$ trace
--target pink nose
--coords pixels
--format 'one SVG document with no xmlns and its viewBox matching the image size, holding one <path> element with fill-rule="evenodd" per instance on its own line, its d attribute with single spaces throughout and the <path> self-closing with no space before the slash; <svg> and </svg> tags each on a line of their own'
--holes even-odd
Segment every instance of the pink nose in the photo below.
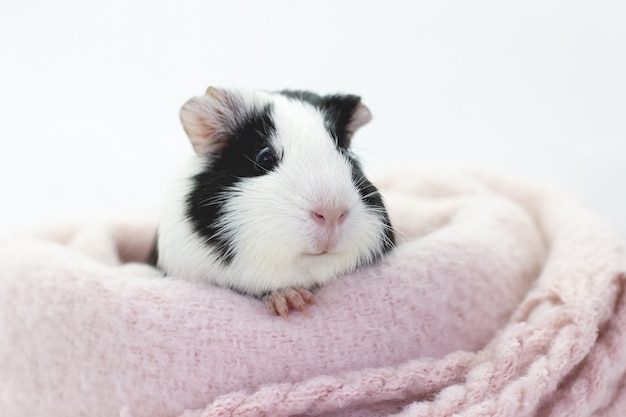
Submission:
<svg viewBox="0 0 626 417">
<path fill-rule="evenodd" d="M 348 214 L 348 209 L 341 207 L 343 208 L 322 208 L 310 211 L 311 216 L 315 223 L 320 226 L 327 227 L 331 227 L 336 226 L 342 224 L 345 220 Z"/>
</svg>

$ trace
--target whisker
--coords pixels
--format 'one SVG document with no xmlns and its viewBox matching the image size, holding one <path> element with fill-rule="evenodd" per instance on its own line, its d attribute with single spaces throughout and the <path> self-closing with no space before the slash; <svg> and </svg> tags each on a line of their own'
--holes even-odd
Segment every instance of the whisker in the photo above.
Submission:
<svg viewBox="0 0 626 417">
<path fill-rule="evenodd" d="M 384 214 L 388 212 L 382 207 L 367 207 L 367 211 L 377 214 Z"/>
<path fill-rule="evenodd" d="M 255 160 L 251 159 L 250 157 L 246 155 L 246 159 L 255 165 L 255 167 L 264 171 L 264 173 L 268 173 L 271 171 L 267 169 L 258 164 Z"/>
<path fill-rule="evenodd" d="M 356 183 L 356 187 L 359 188 L 364 184 L 366 183 L 367 179 L 363 177 L 360 177 Z"/>
<path fill-rule="evenodd" d="M 411 236 L 405 232 L 403 232 L 399 230 L 391 228 L 388 229 L 392 229 L 392 230 L 396 235 L 397 236 L 408 239 L 411 239 Z"/>
<path fill-rule="evenodd" d="M 372 192 L 371 192 L 367 194 L 362 197 L 364 199 L 366 199 L 373 196 L 378 195 L 380 196 L 380 193 L 378 191 L 374 191 Z"/>
</svg>

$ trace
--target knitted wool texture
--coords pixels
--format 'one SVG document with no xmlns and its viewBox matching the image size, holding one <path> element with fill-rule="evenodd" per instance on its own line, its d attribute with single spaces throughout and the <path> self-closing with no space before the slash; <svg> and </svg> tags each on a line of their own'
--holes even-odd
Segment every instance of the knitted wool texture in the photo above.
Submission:
<svg viewBox="0 0 626 417">
<path fill-rule="evenodd" d="M 154 223 L 130 217 L 113 221 L 68 223 L 48 230 L 2 238 L 0 245 L 0 412 L 5 417 L 34 416 L 208 417 L 219 416 L 622 416 L 626 409 L 626 248 L 622 235 L 578 201 L 557 189 L 500 175 L 456 167 L 428 166 L 393 170 L 377 179 L 398 234 L 399 246 L 379 264 L 353 272 L 316 291 L 316 301 L 308 318 L 293 312 L 288 323 L 266 313 L 261 302 L 221 288 L 156 276 L 152 269 L 137 262 L 146 257 L 154 232 Z"/>
</svg>

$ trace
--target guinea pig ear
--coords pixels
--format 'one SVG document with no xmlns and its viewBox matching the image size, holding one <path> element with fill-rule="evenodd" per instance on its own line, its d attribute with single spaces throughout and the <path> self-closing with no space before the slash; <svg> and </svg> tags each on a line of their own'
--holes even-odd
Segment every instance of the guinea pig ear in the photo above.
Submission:
<svg viewBox="0 0 626 417">
<path fill-rule="evenodd" d="M 322 107 L 326 110 L 326 114 L 332 118 L 333 127 L 339 146 L 345 148 L 349 147 L 353 135 L 360 127 L 366 124 L 372 119 L 372 115 L 370 111 L 361 101 L 360 96 L 350 95 L 331 95 L 323 98 L 322 103 Z"/>
<path fill-rule="evenodd" d="M 185 103 L 180 111 L 180 118 L 185 131 L 196 153 L 200 155 L 207 155 L 222 150 L 228 143 L 227 133 L 229 126 L 233 126 L 237 114 L 241 109 L 243 105 L 241 96 L 235 92 L 224 89 L 209 87 L 204 95 L 192 98 Z"/>
<path fill-rule="evenodd" d="M 372 116 L 371 112 L 368 107 L 363 104 L 360 100 L 358 102 L 352 111 L 349 121 L 346 126 L 346 134 L 349 140 L 358 129 L 372 120 Z"/>
</svg>

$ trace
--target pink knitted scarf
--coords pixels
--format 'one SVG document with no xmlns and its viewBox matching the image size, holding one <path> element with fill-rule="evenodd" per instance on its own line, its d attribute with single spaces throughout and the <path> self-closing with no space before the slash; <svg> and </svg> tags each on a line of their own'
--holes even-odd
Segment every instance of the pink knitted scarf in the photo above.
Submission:
<svg viewBox="0 0 626 417">
<path fill-rule="evenodd" d="M 626 246 L 621 235 L 576 199 L 544 185 L 458 167 L 425 166 L 391 171 L 376 180 L 384 195 L 401 244 L 381 263 L 348 274 L 318 291 L 309 318 L 293 313 L 289 323 L 267 314 L 261 302 L 224 289 L 156 276 L 153 270 L 137 262 L 145 258 L 153 237 L 154 223 L 129 216 L 116 221 L 82 222 L 0 239 L 0 414 L 7 417 L 68 416 L 174 417 L 253 416 L 626 416 Z"/>
</svg>

